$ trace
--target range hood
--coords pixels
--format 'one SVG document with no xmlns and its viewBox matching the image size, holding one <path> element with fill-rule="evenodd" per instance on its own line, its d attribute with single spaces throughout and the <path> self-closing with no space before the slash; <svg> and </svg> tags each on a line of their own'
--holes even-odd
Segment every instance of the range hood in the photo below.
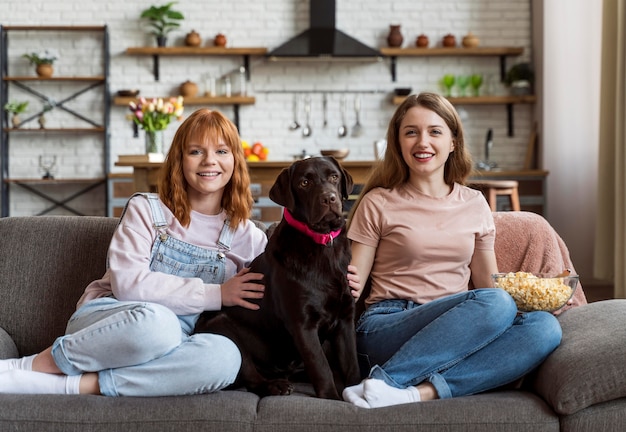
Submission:
<svg viewBox="0 0 626 432">
<path fill-rule="evenodd" d="M 335 0 L 310 0 L 310 25 L 308 29 L 276 48 L 267 54 L 270 60 L 288 60 L 305 59 L 312 60 L 319 59 L 324 60 L 328 59 L 367 60 L 381 60 L 381 55 L 379 51 L 366 45 L 336 28 L 335 21 L 336 4 Z"/>
</svg>

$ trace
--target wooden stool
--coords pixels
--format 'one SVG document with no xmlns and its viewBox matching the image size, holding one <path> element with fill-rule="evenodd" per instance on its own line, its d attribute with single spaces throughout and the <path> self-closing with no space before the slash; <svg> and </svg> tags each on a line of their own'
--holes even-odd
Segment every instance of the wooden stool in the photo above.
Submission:
<svg viewBox="0 0 626 432">
<path fill-rule="evenodd" d="M 467 182 L 467 186 L 483 191 L 492 211 L 497 211 L 497 197 L 500 195 L 508 196 L 511 210 L 516 211 L 520 211 L 520 205 L 518 189 L 518 181 L 512 180 L 472 180 Z"/>
</svg>

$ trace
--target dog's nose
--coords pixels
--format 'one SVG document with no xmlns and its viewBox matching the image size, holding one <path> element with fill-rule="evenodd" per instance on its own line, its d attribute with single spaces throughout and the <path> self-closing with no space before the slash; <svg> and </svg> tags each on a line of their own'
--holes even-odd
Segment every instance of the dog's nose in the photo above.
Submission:
<svg viewBox="0 0 626 432">
<path fill-rule="evenodd" d="M 322 204 L 327 204 L 335 203 L 337 200 L 337 195 L 334 193 L 326 193 L 328 194 L 323 194 L 320 196 L 320 200 Z"/>
</svg>

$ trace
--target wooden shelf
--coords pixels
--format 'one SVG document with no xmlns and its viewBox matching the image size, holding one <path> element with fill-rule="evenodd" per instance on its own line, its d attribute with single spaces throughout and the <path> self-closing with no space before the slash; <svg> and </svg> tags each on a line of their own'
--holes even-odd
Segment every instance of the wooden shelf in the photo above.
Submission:
<svg viewBox="0 0 626 432">
<path fill-rule="evenodd" d="M 452 104 L 459 105 L 482 105 L 505 104 L 531 104 L 536 102 L 536 95 L 530 95 L 517 96 L 513 95 L 505 95 L 503 96 L 488 96 L 466 97 L 453 97 L 447 98 Z M 407 98 L 404 96 L 393 96 L 393 104 L 399 105 Z"/>
<path fill-rule="evenodd" d="M 1 78 L 5 81 L 66 81 L 89 82 L 96 82 L 105 81 L 105 76 L 83 77 L 72 77 L 54 76 L 47 78 L 43 78 L 35 76 L 13 76 L 11 77 L 8 76 Z"/>
<path fill-rule="evenodd" d="M 188 97 L 184 98 L 184 104 L 187 105 L 251 105 L 255 103 L 255 97 L 246 97 L 234 96 L 232 97 Z M 121 106 L 127 105 L 131 102 L 138 99 L 135 97 L 122 97 L 118 96 L 113 98 L 113 104 Z M 165 100 L 173 96 L 165 96 L 167 97 L 161 97 Z M 150 100 L 154 97 L 146 97 L 146 100 Z"/>
<path fill-rule="evenodd" d="M 31 178 L 13 178 L 3 180 L 7 183 L 24 184 L 35 184 L 39 185 L 52 184 L 56 185 L 61 184 L 82 184 L 101 183 L 106 179 L 103 177 L 99 177 L 97 178 L 75 178 L 59 179 L 55 178 L 53 179 Z"/>
<path fill-rule="evenodd" d="M 92 128 L 4 128 L 3 130 L 10 133 L 22 132 L 31 133 L 56 132 L 69 133 L 101 133 L 105 131 L 105 127 L 94 127 Z"/>
<path fill-rule="evenodd" d="M 93 31 L 103 31 L 108 27 L 104 26 L 44 26 L 7 26 L 2 26 L 5 31 L 9 30 L 14 31 L 74 31 L 78 32 Z"/>
<path fill-rule="evenodd" d="M 390 57 L 399 57 L 404 56 L 408 57 L 425 56 L 517 56 L 523 54 L 524 47 L 481 47 L 469 48 L 455 47 L 447 48 L 443 47 L 423 48 L 410 48 L 380 48 L 380 52 L 384 55 Z"/>
<path fill-rule="evenodd" d="M 208 56 L 212 55 L 221 56 L 229 56 L 256 55 L 261 56 L 267 53 L 267 48 L 255 47 L 231 47 L 189 47 L 178 46 L 174 47 L 131 47 L 126 49 L 126 54 L 133 55 L 151 55 L 174 56 Z"/>
<path fill-rule="evenodd" d="M 412 48 L 386 48 L 379 49 L 381 53 L 390 58 L 391 62 L 390 66 L 391 70 L 392 81 L 396 82 L 396 75 L 397 57 L 442 57 L 446 56 L 451 57 L 459 56 L 490 57 L 500 57 L 500 70 L 501 80 L 504 80 L 506 72 L 506 56 L 518 56 L 524 53 L 524 47 L 478 47 L 472 48 L 456 47 L 444 48 L 446 47 L 423 48 L 412 47 Z"/>
<path fill-rule="evenodd" d="M 250 64 L 249 57 L 253 55 L 258 56 L 264 56 L 267 52 L 267 48 L 259 47 L 218 47 L 214 46 L 208 47 L 198 47 L 175 46 L 171 47 L 128 47 L 125 54 L 132 55 L 149 55 L 153 57 L 153 73 L 156 81 L 159 81 L 159 60 L 160 56 L 243 56 L 243 65 L 246 71 L 246 77 L 249 81 L 250 75 Z"/>
</svg>

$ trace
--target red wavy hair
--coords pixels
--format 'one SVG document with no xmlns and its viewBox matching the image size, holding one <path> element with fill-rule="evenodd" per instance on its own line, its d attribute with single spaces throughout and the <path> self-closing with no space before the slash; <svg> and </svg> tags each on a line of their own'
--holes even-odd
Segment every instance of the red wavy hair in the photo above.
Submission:
<svg viewBox="0 0 626 432">
<path fill-rule="evenodd" d="M 234 229 L 243 221 L 250 218 L 253 204 L 253 200 L 250 188 L 250 179 L 240 137 L 234 124 L 220 112 L 203 108 L 195 111 L 182 123 L 176 132 L 170 148 L 159 174 L 158 193 L 161 200 L 173 213 L 183 226 L 188 226 L 191 220 L 190 214 L 191 210 L 187 192 L 188 185 L 183 173 L 183 156 L 187 149 L 187 145 L 194 139 L 201 141 L 214 141 L 223 140 L 228 146 L 234 156 L 234 166 L 233 175 L 224 190 L 221 204 L 230 219 L 230 226 Z"/>
</svg>

